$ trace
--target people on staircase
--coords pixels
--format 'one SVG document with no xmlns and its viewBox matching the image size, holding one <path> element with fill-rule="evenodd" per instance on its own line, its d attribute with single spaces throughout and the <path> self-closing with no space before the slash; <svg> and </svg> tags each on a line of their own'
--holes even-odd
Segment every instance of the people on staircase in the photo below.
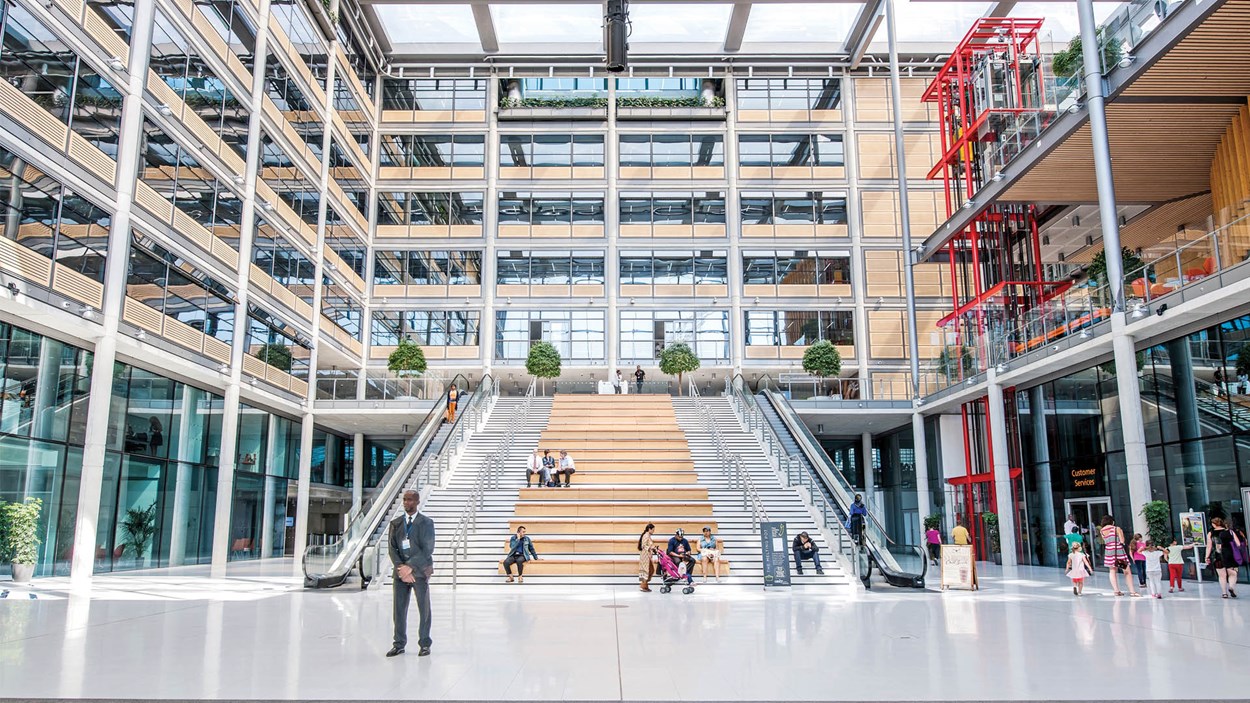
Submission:
<svg viewBox="0 0 1250 703">
<path fill-rule="evenodd" d="M 555 472 L 557 465 L 556 459 L 550 455 L 550 450 L 543 450 L 542 464 L 547 477 L 543 484 L 549 487 L 555 487 L 554 478 Z"/>
<path fill-rule="evenodd" d="M 572 475 L 576 472 L 575 462 L 566 449 L 560 451 L 560 456 L 557 469 L 555 474 L 557 485 L 561 485 L 569 488 Z M 562 477 L 563 483 L 559 484 Z"/>
<path fill-rule="evenodd" d="M 616 371 L 612 380 L 612 385 L 614 390 L 614 394 L 622 394 L 623 379 L 622 372 L 618 369 Z"/>
<path fill-rule="evenodd" d="M 688 577 L 693 574 L 694 560 L 691 554 L 691 548 L 689 542 L 684 536 L 684 530 L 681 528 L 677 528 L 673 536 L 668 541 L 666 552 L 673 562 L 680 569 L 684 563 L 685 568 L 684 572 Z"/>
<path fill-rule="evenodd" d="M 654 575 L 656 558 L 655 553 L 656 547 L 652 536 L 655 528 L 654 524 L 648 523 L 645 527 L 638 540 L 639 560 L 639 572 L 640 590 L 644 592 L 650 592 L 649 582 Z"/>
<path fill-rule="evenodd" d="M 536 448 L 529 460 L 527 468 L 526 483 L 526 488 L 530 487 L 534 476 L 538 476 L 538 487 L 545 487 L 549 480 L 550 474 L 540 450 Z"/>
<path fill-rule="evenodd" d="M 857 493 L 854 497 L 846 527 L 856 545 L 862 545 L 863 541 L 865 521 L 868 513 L 863 501 L 862 495 Z"/>
<path fill-rule="evenodd" d="M 703 582 L 707 583 L 707 573 L 709 565 L 713 568 L 716 582 L 719 582 L 721 569 L 721 560 L 723 545 L 712 532 L 711 527 L 705 526 L 702 530 L 702 535 L 698 542 L 699 547 L 698 562 L 701 567 Z"/>
<path fill-rule="evenodd" d="M 515 565 L 517 569 L 517 581 L 524 583 L 523 574 L 525 563 L 531 560 L 535 561 L 539 560 L 531 540 L 526 534 L 525 526 L 519 526 L 515 535 L 511 536 L 509 542 L 509 552 L 503 563 L 504 569 L 507 576 L 507 583 L 513 583 L 512 566 Z"/>
<path fill-rule="evenodd" d="M 795 560 L 797 574 L 802 575 L 803 571 L 802 561 L 807 560 L 813 561 L 817 574 L 824 574 L 820 560 L 819 547 L 810 537 L 808 533 L 804 531 L 799 533 L 792 542 L 792 549 Z"/>
<path fill-rule="evenodd" d="M 448 423 L 454 423 L 456 416 L 457 406 L 460 394 L 455 384 L 451 384 L 448 389 L 447 404 L 445 415 L 445 421 Z"/>
</svg>

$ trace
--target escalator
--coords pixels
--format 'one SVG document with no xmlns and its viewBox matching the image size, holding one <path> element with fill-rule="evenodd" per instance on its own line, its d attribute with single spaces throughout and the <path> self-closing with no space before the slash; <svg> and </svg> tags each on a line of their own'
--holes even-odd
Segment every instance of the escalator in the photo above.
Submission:
<svg viewBox="0 0 1250 703">
<path fill-rule="evenodd" d="M 766 377 L 759 385 L 756 397 L 761 415 L 773 430 L 786 453 L 797 458 L 803 470 L 814 479 L 812 483 L 835 509 L 841 522 L 847 524 L 856 491 L 837 468 L 785 397 L 779 392 L 770 388 Z M 889 584 L 899 587 L 924 588 L 929 560 L 920 545 L 899 545 L 891 540 L 877 516 L 870 509 L 864 523 L 859 559 L 869 567 L 860 570 L 861 578 L 868 587 L 872 568 L 876 568 Z"/>
<path fill-rule="evenodd" d="M 363 554 L 384 536 L 388 520 L 402 510 L 402 494 L 408 490 L 417 490 L 430 481 L 429 471 L 471 414 L 469 410 L 481 404 L 494 387 L 493 379 L 487 374 L 470 394 L 462 393 L 471 386 L 467 378 L 458 374 L 443 389 L 433 407 L 418 426 L 416 433 L 405 445 L 382 478 L 374 492 L 347 516 L 347 529 L 338 541 L 326 545 L 310 546 L 303 556 L 304 584 L 306 588 L 332 588 L 343 584 L 357 566 Z M 462 390 L 455 423 L 445 423 L 448 390 L 453 383 Z"/>
</svg>

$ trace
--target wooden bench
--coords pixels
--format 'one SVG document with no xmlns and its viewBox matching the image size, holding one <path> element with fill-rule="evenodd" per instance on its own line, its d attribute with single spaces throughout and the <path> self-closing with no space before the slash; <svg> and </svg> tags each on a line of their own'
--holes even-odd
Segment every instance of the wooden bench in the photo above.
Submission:
<svg viewBox="0 0 1250 703">
<path fill-rule="evenodd" d="M 545 501 L 554 500 L 605 501 L 646 500 L 681 500 L 704 501 L 708 500 L 708 492 L 706 488 L 697 486 L 685 487 L 652 487 L 648 486 L 636 487 L 585 487 L 574 484 L 571 488 L 557 490 L 545 488 L 523 488 L 520 492 L 520 499 Z M 579 478 L 581 471 L 574 478 Z"/>
<path fill-rule="evenodd" d="M 542 517 L 524 518 L 513 517 L 509 524 L 509 531 L 514 534 L 517 528 L 524 525 L 532 535 L 638 535 L 647 522 L 655 524 L 657 535 L 663 535 L 665 540 L 679 528 L 685 529 L 687 535 L 698 535 L 703 526 L 710 526 L 714 533 L 719 531 L 717 522 L 713 519 L 697 517 L 649 518 L 595 518 L 591 517 L 561 518 Z"/>
<path fill-rule="evenodd" d="M 698 477 L 694 471 L 589 471 L 585 472 L 578 470 L 572 478 L 572 486 L 583 485 L 697 485 Z"/>
<path fill-rule="evenodd" d="M 599 502 L 573 501 L 550 501 L 544 500 L 540 502 L 522 502 L 515 505 L 515 516 L 568 517 L 615 517 L 648 518 L 655 516 L 685 515 L 690 516 L 711 516 L 713 507 L 711 502 Z"/>
<path fill-rule="evenodd" d="M 635 555 L 617 558 L 613 557 L 594 559 L 571 557 L 557 557 L 547 558 L 541 557 L 536 561 L 526 561 L 525 566 L 526 576 L 550 575 L 636 576 L 639 571 L 639 562 L 635 549 Z M 721 562 L 721 576 L 728 575 L 731 571 L 731 562 L 724 558 Z M 702 580 L 701 567 L 695 564 L 693 576 L 696 580 Z M 504 574 L 503 558 L 498 561 L 498 574 Z M 657 567 L 657 574 L 653 580 L 657 582 L 661 580 Z M 709 578 L 715 572 L 709 568 Z"/>
</svg>

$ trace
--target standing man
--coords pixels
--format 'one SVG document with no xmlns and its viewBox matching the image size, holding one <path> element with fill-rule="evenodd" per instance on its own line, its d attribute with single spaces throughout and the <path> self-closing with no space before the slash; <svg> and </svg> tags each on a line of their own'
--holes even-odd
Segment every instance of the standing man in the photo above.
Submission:
<svg viewBox="0 0 1250 703">
<path fill-rule="evenodd" d="M 622 394 L 623 378 L 621 371 L 617 369 L 612 380 L 613 390 L 614 388 L 614 394 Z"/>
<path fill-rule="evenodd" d="M 429 594 L 429 579 L 433 572 L 433 554 L 435 543 L 435 530 L 432 520 L 418 511 L 420 497 L 417 491 L 409 490 L 403 494 L 404 513 L 390 522 L 388 542 L 390 558 L 395 565 L 393 596 L 394 642 L 386 657 L 392 657 L 404 653 L 407 640 L 407 617 L 411 595 L 415 592 L 420 619 L 419 630 L 419 656 L 430 655 L 431 608 Z"/>
<path fill-rule="evenodd" d="M 965 545 L 969 546 L 972 552 L 971 566 L 971 581 L 973 590 L 979 590 L 979 585 L 976 570 L 976 556 L 970 533 L 967 528 L 963 525 L 963 516 L 961 515 L 956 517 L 956 525 L 951 534 L 953 543 L 957 545 Z"/>
<path fill-rule="evenodd" d="M 640 365 L 638 365 L 634 374 L 636 385 L 636 393 L 641 394 L 646 374 L 642 369 Z"/>
</svg>

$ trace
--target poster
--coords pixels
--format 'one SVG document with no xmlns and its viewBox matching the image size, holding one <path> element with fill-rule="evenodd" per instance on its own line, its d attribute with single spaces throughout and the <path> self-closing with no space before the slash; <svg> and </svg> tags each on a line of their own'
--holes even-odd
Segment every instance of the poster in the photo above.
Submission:
<svg viewBox="0 0 1250 703">
<path fill-rule="evenodd" d="M 774 587 L 791 587 L 789 559 L 789 543 L 787 535 L 786 524 L 781 522 L 762 522 L 760 526 L 764 583 L 765 588 Z"/>
<path fill-rule="evenodd" d="M 944 590 L 952 588 L 956 589 L 973 590 L 974 586 L 974 569 L 972 547 L 967 545 L 942 544 L 941 549 L 940 561 L 941 575 L 941 588 Z"/>
<path fill-rule="evenodd" d="M 1207 533 L 1205 515 L 1200 512 L 1181 512 L 1179 516 L 1181 524 L 1182 542 L 1183 546 L 1193 545 L 1198 546 L 1206 546 L 1205 538 Z"/>
</svg>

